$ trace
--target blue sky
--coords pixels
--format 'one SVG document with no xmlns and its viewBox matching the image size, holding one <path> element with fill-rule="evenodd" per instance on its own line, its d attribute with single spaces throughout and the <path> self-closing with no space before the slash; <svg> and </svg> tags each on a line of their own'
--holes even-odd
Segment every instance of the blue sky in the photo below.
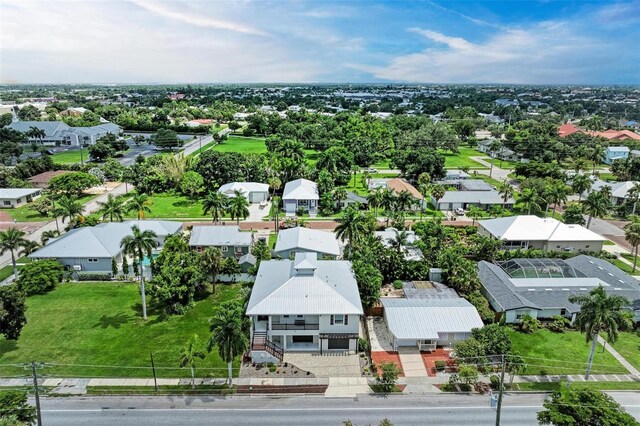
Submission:
<svg viewBox="0 0 640 426">
<path fill-rule="evenodd" d="M 446 1 L 315 1 L 293 0 L 180 1 L 140 0 L 119 1 L 103 0 L 65 1 L 0 0 L 0 80 L 4 83 L 106 83 L 289 82 L 394 82 L 559 84 L 640 84 L 640 1 Z"/>
</svg>

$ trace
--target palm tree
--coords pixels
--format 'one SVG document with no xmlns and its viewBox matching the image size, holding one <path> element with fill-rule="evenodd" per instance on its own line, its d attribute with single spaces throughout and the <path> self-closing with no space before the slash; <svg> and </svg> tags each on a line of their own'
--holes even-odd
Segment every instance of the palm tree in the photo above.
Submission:
<svg viewBox="0 0 640 426">
<path fill-rule="evenodd" d="M 573 192 L 579 194 L 579 201 L 581 201 L 583 193 L 588 190 L 592 187 L 592 182 L 588 175 L 578 174 L 573 177 L 571 185 Z"/>
<path fill-rule="evenodd" d="M 516 354 L 506 354 L 506 370 L 510 376 L 510 387 L 512 387 L 514 376 L 522 372 L 526 369 L 526 365 L 523 359 L 520 355 Z"/>
<path fill-rule="evenodd" d="M 152 204 L 152 202 L 147 194 L 141 193 L 137 193 L 126 203 L 125 207 L 127 212 L 133 212 L 137 213 L 137 219 L 139 220 L 144 219 L 145 213 L 150 213 L 151 211 L 150 207 Z"/>
<path fill-rule="evenodd" d="M 133 257 L 133 262 L 139 264 L 140 268 L 140 287 L 143 315 L 143 319 L 147 320 L 145 287 L 144 280 L 144 262 L 143 262 L 145 255 L 150 258 L 152 254 L 152 250 L 157 246 L 156 240 L 157 236 L 156 233 L 150 230 L 141 231 L 137 225 L 132 225 L 132 234 L 124 237 L 121 241 L 120 246 L 122 247 L 124 255 L 129 255 Z"/>
<path fill-rule="evenodd" d="M 633 204 L 631 215 L 635 215 L 636 213 L 637 205 L 639 201 L 640 203 L 640 182 L 636 182 L 629 190 L 627 194 L 627 200 Z"/>
<path fill-rule="evenodd" d="M 590 372 L 597 343 L 598 334 L 602 332 L 607 333 L 607 341 L 614 344 L 618 337 L 618 325 L 622 320 L 621 311 L 622 308 L 629 305 L 629 301 L 625 297 L 616 295 L 608 295 L 601 285 L 590 291 L 588 295 L 574 295 L 569 298 L 570 302 L 581 306 L 580 311 L 577 313 L 575 322 L 580 332 L 585 333 L 587 342 L 592 342 L 591 349 L 589 354 L 585 376 L 585 380 L 589 379 Z"/>
<path fill-rule="evenodd" d="M 502 181 L 498 187 L 498 192 L 502 195 L 503 203 L 503 209 L 507 208 L 506 207 L 506 204 L 509 198 L 511 198 L 514 194 L 514 189 L 512 185 L 508 183 L 506 179 Z"/>
<path fill-rule="evenodd" d="M 281 202 L 281 197 L 277 196 L 273 196 L 275 197 L 272 197 L 272 208 L 271 206 L 274 223 L 275 233 L 278 234 L 279 228 L 279 221 Z"/>
<path fill-rule="evenodd" d="M 471 206 L 467 215 L 472 218 L 472 226 L 475 226 L 475 221 L 482 216 L 482 211 L 479 207 L 475 206 Z"/>
<path fill-rule="evenodd" d="M 215 285 L 217 276 L 221 271 L 223 267 L 224 258 L 221 251 L 216 247 L 210 247 L 201 252 L 201 259 L 203 268 L 211 277 L 212 289 L 212 293 L 216 294 L 215 293 Z"/>
<path fill-rule="evenodd" d="M 402 252 L 403 248 L 409 244 L 408 239 L 408 233 L 404 230 L 401 231 L 395 230 L 395 238 L 392 240 L 390 242 L 391 247 L 394 248 L 400 253 Z"/>
<path fill-rule="evenodd" d="M 215 191 L 208 194 L 203 201 L 203 214 L 211 214 L 213 223 L 217 223 L 228 209 L 229 201 L 228 197 L 223 194 L 219 192 Z"/>
<path fill-rule="evenodd" d="M 195 389 L 195 375 L 196 363 L 197 359 L 205 359 L 205 353 L 201 351 L 197 350 L 198 342 L 198 335 L 194 334 L 185 347 L 180 348 L 180 367 L 183 368 L 189 365 L 191 372 L 191 379 L 192 389 Z"/>
<path fill-rule="evenodd" d="M 407 191 L 402 191 L 396 196 L 395 203 L 399 211 L 404 211 L 411 207 L 415 204 L 415 200 L 413 196 Z"/>
<path fill-rule="evenodd" d="M 37 250 L 41 246 L 36 241 L 26 240 L 23 244 L 21 249 L 18 254 L 22 257 L 27 256 L 31 254 Z"/>
<path fill-rule="evenodd" d="M 272 195 L 276 195 L 274 194 L 281 188 L 282 184 L 282 182 L 280 178 L 276 176 L 275 176 L 268 178 L 267 182 L 269 185 L 269 187 L 273 189 L 273 191 Z"/>
<path fill-rule="evenodd" d="M 231 218 L 236 220 L 238 226 L 241 217 L 243 221 L 249 214 L 249 205 L 248 201 L 241 192 L 236 190 L 229 204 L 229 211 Z"/>
<path fill-rule="evenodd" d="M 341 205 L 342 201 L 346 200 L 348 195 L 346 189 L 342 187 L 340 187 L 333 190 L 332 198 L 337 205 L 339 210 L 341 209 Z"/>
<path fill-rule="evenodd" d="M 50 239 L 55 238 L 60 235 L 60 232 L 55 230 L 51 230 L 47 231 L 44 231 L 41 235 L 41 244 L 44 246 Z"/>
<path fill-rule="evenodd" d="M 633 247 L 632 253 L 633 255 L 635 252 L 634 259 L 633 269 L 632 273 L 636 271 L 638 256 L 638 251 L 640 243 L 640 216 L 632 216 L 632 221 L 624 226 L 625 234 L 625 238 Z"/>
<path fill-rule="evenodd" d="M 53 214 L 57 217 L 61 217 L 63 224 L 68 218 L 69 222 L 71 228 L 75 227 L 76 223 L 84 219 L 82 215 L 84 210 L 84 206 L 78 201 L 66 196 L 62 196 L 58 201 L 58 205 L 55 209 Z"/>
<path fill-rule="evenodd" d="M 108 199 L 104 202 L 99 202 L 97 203 L 100 208 L 99 210 L 102 214 L 102 220 L 104 220 L 108 217 L 110 222 L 113 222 L 114 218 L 118 221 L 121 222 L 123 219 L 124 214 L 126 210 L 123 197 L 117 197 L 112 194 L 108 194 Z"/>
<path fill-rule="evenodd" d="M 367 200 L 369 206 L 374 208 L 374 214 L 377 220 L 378 214 L 378 208 L 384 205 L 384 201 L 385 196 L 384 189 L 378 186 L 376 189 L 367 195 Z"/>
<path fill-rule="evenodd" d="M 371 234 L 372 228 L 369 217 L 354 208 L 348 208 L 343 212 L 342 217 L 335 220 L 339 223 L 338 224 L 334 231 L 339 239 L 344 242 L 349 241 L 349 256 L 352 252 L 352 247 L 362 240 L 366 235 Z"/>
<path fill-rule="evenodd" d="M 587 228 L 589 228 L 591 223 L 592 217 L 600 218 L 606 215 L 610 207 L 610 200 L 604 197 L 602 192 L 598 191 L 592 191 L 583 202 L 583 209 L 584 213 L 588 215 Z"/>
<path fill-rule="evenodd" d="M 15 255 L 16 250 L 17 250 L 24 246 L 28 241 L 24 238 L 26 233 L 22 231 L 15 228 L 10 228 L 4 231 L 0 231 L 0 255 L 3 255 L 6 251 L 10 251 L 13 268 L 14 276 L 14 280 L 17 280 L 17 267 Z"/>
<path fill-rule="evenodd" d="M 435 201 L 435 208 L 434 215 L 438 208 L 439 200 L 443 198 L 445 194 L 445 188 L 441 185 L 433 185 L 431 189 L 431 195 L 432 197 Z"/>
<path fill-rule="evenodd" d="M 557 182 L 559 183 L 553 184 L 546 188 L 545 197 L 548 203 L 547 207 L 551 203 L 553 204 L 552 217 L 554 217 L 556 208 L 558 204 L 562 205 L 562 204 L 566 203 L 568 194 L 567 193 L 567 188 L 565 184 L 561 182 Z"/>
<path fill-rule="evenodd" d="M 541 210 L 541 205 L 544 200 L 538 193 L 536 189 L 532 188 L 527 188 L 522 191 L 519 201 L 522 204 L 523 208 L 527 210 L 527 214 L 530 215 L 532 210 L 537 211 Z"/>
<path fill-rule="evenodd" d="M 212 333 L 207 345 L 207 349 L 210 353 L 217 346 L 218 353 L 222 360 L 228 363 L 229 387 L 232 387 L 232 364 L 234 359 L 238 356 L 242 355 L 248 346 L 248 340 L 245 329 L 243 309 L 241 305 L 231 302 L 221 303 L 216 310 L 214 316 L 210 321 L 210 331 Z"/>
</svg>

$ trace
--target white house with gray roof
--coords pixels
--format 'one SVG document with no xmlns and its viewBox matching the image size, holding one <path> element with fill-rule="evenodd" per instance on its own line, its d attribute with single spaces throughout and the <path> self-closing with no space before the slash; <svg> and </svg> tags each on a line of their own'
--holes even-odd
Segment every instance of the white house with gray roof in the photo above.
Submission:
<svg viewBox="0 0 640 426">
<path fill-rule="evenodd" d="M 112 272 L 112 258 L 120 265 L 123 259 L 123 251 L 120 245 L 123 238 L 131 233 L 131 229 L 135 224 L 141 231 L 150 230 L 156 234 L 155 242 L 159 250 L 163 247 L 166 237 L 180 233 L 182 229 L 182 222 L 145 220 L 140 221 L 132 220 L 123 222 L 104 223 L 91 227 L 82 227 L 73 229 L 56 239 L 52 239 L 42 248 L 27 257 L 34 259 L 57 259 L 66 269 L 78 272 Z"/>
<path fill-rule="evenodd" d="M 446 211 L 452 211 L 459 208 L 467 209 L 473 206 L 486 210 L 490 208 L 494 205 L 504 206 L 510 209 L 514 207 L 515 199 L 510 197 L 505 201 L 500 193 L 494 190 L 488 191 L 445 191 L 444 196 L 440 199 L 436 201 L 432 196 L 431 203 L 437 210 Z"/>
<path fill-rule="evenodd" d="M 315 215 L 317 212 L 319 197 L 318 189 L 316 183 L 312 181 L 304 179 L 298 179 L 286 183 L 283 192 L 282 199 L 285 213 L 288 215 L 295 215 L 298 210 L 301 209 L 307 212 L 311 215 Z"/>
<path fill-rule="evenodd" d="M 624 203 L 629 197 L 630 193 L 634 187 L 640 185 L 640 181 L 607 182 L 597 179 L 592 185 L 591 191 L 600 191 L 603 187 L 607 186 L 611 188 L 611 194 L 610 201 L 615 205 L 620 205 Z M 582 195 L 585 197 L 589 194 L 586 192 Z"/>
<path fill-rule="evenodd" d="M 30 141 L 41 143 L 48 145 L 68 145 L 73 146 L 90 145 L 95 144 L 98 139 L 110 133 L 118 136 L 122 131 L 121 127 L 113 123 L 102 123 L 96 126 L 84 127 L 71 127 L 61 121 L 15 121 L 6 127 L 26 134 L 33 127 L 43 130 L 46 135 L 42 138 L 29 138 Z"/>
<path fill-rule="evenodd" d="M 255 182 L 233 182 L 222 185 L 217 191 L 229 197 L 235 197 L 236 191 L 238 191 L 252 204 L 260 203 L 269 199 L 269 185 Z"/>
<path fill-rule="evenodd" d="M 316 253 L 297 253 L 294 260 L 274 260 L 261 262 L 251 294 L 246 313 L 252 319 L 251 336 L 251 357 L 254 362 L 276 362 L 281 360 L 284 352 L 293 351 L 320 352 L 345 351 L 356 352 L 359 335 L 359 319 L 364 314 L 351 261 L 318 260 Z"/>
<path fill-rule="evenodd" d="M 225 257 L 234 257 L 238 259 L 250 253 L 250 250 L 253 243 L 253 232 L 241 232 L 239 226 L 193 226 L 189 241 L 189 246 L 200 252 L 209 247 L 215 247 L 219 249 Z"/>
<path fill-rule="evenodd" d="M 333 232 L 312 229 L 301 227 L 295 227 L 289 229 L 281 230 L 278 234 L 274 250 L 274 254 L 283 258 L 289 258 L 297 253 L 316 253 L 321 257 L 326 257 L 335 258 L 341 255 L 341 250 L 338 240 Z"/>
<path fill-rule="evenodd" d="M 634 312 L 635 321 L 640 321 L 640 282 L 605 260 L 585 255 L 581 255 L 568 259 L 512 259 L 507 261 L 493 263 L 482 261 L 478 263 L 478 271 L 483 293 L 497 313 L 504 315 L 506 323 L 517 323 L 525 314 L 537 318 L 549 319 L 556 315 L 564 316 L 573 322 L 581 307 L 570 302 L 569 297 L 576 295 L 584 295 L 601 285 L 607 293 L 626 297 L 632 304 L 626 308 Z"/>
<path fill-rule="evenodd" d="M 30 202 L 39 197 L 42 190 L 38 188 L 2 188 L 0 191 L 0 208 L 14 208 Z"/>
</svg>

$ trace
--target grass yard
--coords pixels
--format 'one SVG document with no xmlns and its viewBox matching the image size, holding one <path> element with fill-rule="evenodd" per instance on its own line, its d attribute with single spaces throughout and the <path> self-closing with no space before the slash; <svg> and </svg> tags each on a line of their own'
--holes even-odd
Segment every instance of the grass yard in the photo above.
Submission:
<svg viewBox="0 0 640 426">
<path fill-rule="evenodd" d="M 45 216 L 41 215 L 37 212 L 29 209 L 30 204 L 26 204 L 19 207 L 5 210 L 12 218 L 18 222 L 47 222 L 53 220 L 53 217 Z M 84 204 L 95 198 L 100 195 L 96 194 L 92 194 L 88 195 L 84 195 L 77 200 Z"/>
<path fill-rule="evenodd" d="M 629 332 L 620 332 L 618 339 L 615 344 L 613 344 L 614 349 L 620 353 L 626 360 L 638 369 L 640 369 L 640 334 Z"/>
<path fill-rule="evenodd" d="M 459 151 L 457 154 L 453 154 L 449 151 L 439 151 L 445 158 L 445 168 L 450 169 L 459 169 L 463 167 L 468 167 L 472 169 L 487 169 L 487 167 L 480 163 L 470 158 L 471 156 L 486 157 L 487 155 L 469 147 L 459 147 Z"/>
<path fill-rule="evenodd" d="M 571 388 L 576 389 L 586 389 L 609 390 L 640 390 L 640 382 L 630 382 L 571 382 Z M 512 390 L 529 391 L 554 391 L 559 389 L 561 385 L 566 386 L 566 383 L 554 382 L 556 383 L 514 383 Z"/>
<path fill-rule="evenodd" d="M 618 259 L 614 259 L 610 261 L 617 267 L 623 271 L 631 275 L 640 275 L 640 269 L 637 268 L 635 272 L 632 272 L 633 268 L 632 266 Z"/>
<path fill-rule="evenodd" d="M 607 246 L 611 246 L 615 245 L 615 243 L 609 240 L 605 240 L 603 243 L 603 245 Z"/>
<path fill-rule="evenodd" d="M 82 161 L 87 162 L 89 158 L 89 153 L 87 148 L 83 148 L 82 150 L 76 149 L 72 149 L 65 151 L 53 154 L 51 158 L 54 163 L 63 164 L 73 164 L 81 162 L 81 151 L 82 153 Z"/>
<path fill-rule="evenodd" d="M 244 137 L 232 135 L 227 140 L 220 144 L 214 145 L 210 145 L 206 150 L 210 149 L 215 151 L 224 152 L 256 153 L 266 153 L 267 151 L 264 138 L 250 137 Z"/>
<path fill-rule="evenodd" d="M 548 374 L 552 375 L 565 374 L 584 374 L 591 343 L 586 343 L 584 335 L 574 331 L 568 331 L 564 333 L 554 333 L 546 329 L 541 329 L 531 334 L 525 334 L 511 329 L 507 329 L 512 342 L 512 351 L 522 356 L 527 366 L 522 375 L 541 375 Z M 598 345 L 594 359 L 592 370 L 593 374 L 608 374 L 627 373 L 626 369 L 608 352 L 602 352 L 602 346 Z"/>
<path fill-rule="evenodd" d="M 210 218 L 210 216 L 203 215 L 202 201 L 198 200 L 191 200 L 189 197 L 164 193 L 160 193 L 150 196 L 153 205 L 149 206 L 152 212 L 144 214 L 146 219 L 153 219 L 162 218 L 166 219 L 195 218 Z M 137 218 L 137 214 L 130 213 L 125 217 L 130 218 Z"/>
<path fill-rule="evenodd" d="M 223 301 L 240 297 L 240 285 L 217 285 L 217 294 L 200 301 L 184 315 L 161 320 L 152 308 L 149 312 L 149 318 L 146 322 L 142 320 L 138 285 L 134 283 L 68 283 L 45 295 L 32 296 L 28 298 L 27 322 L 18 341 L 7 341 L 0 337 L 0 364 L 26 363 L 34 360 L 51 364 L 40 371 L 51 378 L 63 375 L 73 377 L 152 377 L 149 352 L 153 353 L 158 377 L 189 377 L 189 369 L 179 369 L 179 350 L 194 333 L 200 336 L 201 350 L 205 350 L 206 342 L 209 336 L 209 320 L 212 316 L 216 305 Z M 214 350 L 198 363 L 197 376 L 226 376 L 226 366 Z M 0 375 L 25 375 L 25 370 L 20 368 L 1 366 Z M 102 367 L 108 365 L 113 368 Z"/>
</svg>

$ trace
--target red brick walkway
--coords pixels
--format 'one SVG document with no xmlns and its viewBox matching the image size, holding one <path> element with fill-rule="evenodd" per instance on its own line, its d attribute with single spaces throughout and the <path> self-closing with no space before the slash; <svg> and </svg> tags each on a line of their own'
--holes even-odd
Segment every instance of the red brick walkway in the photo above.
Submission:
<svg viewBox="0 0 640 426">
<path fill-rule="evenodd" d="M 450 351 L 446 351 L 442 348 L 438 348 L 432 352 L 421 352 L 422 358 L 426 369 L 429 376 L 436 376 L 436 371 L 435 362 L 440 360 L 445 362 L 447 366 L 455 366 L 455 361 L 450 355 Z"/>
<path fill-rule="evenodd" d="M 372 351 L 371 355 L 372 357 L 372 361 L 376 366 L 376 367 L 380 364 L 384 362 L 390 362 L 395 364 L 400 370 L 399 376 L 404 376 L 402 369 L 402 364 L 398 352 L 378 351 Z"/>
</svg>

